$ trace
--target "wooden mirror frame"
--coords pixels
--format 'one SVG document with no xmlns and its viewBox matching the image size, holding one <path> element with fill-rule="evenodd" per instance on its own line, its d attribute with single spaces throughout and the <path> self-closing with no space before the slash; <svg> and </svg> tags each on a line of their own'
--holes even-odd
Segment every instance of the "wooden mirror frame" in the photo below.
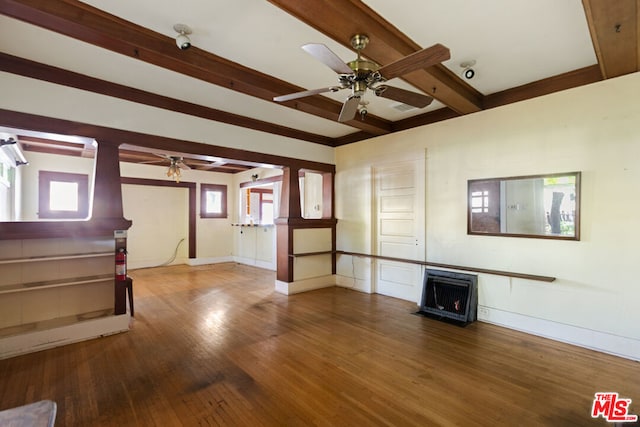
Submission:
<svg viewBox="0 0 640 427">
<path fill-rule="evenodd" d="M 482 235 L 568 240 L 580 240 L 580 190 L 581 172 L 568 172 L 549 174 L 468 180 L 467 193 L 467 235 Z M 522 204 L 516 200 L 507 200 L 503 190 L 508 186 L 519 180 L 524 184 L 529 180 L 545 179 L 561 178 L 559 177 L 573 177 L 575 187 L 574 191 L 570 193 L 573 198 L 574 211 L 564 215 L 574 221 L 565 221 L 573 226 L 573 234 L 560 234 L 551 232 L 519 231 L 506 230 L 507 225 L 501 220 L 508 214 L 507 210 L 526 210 L 528 206 L 527 202 Z M 548 230 L 552 223 L 559 227 L 562 215 L 558 209 L 560 201 L 556 200 L 553 204 L 555 215 L 551 212 L 544 212 L 542 217 L 529 215 L 536 223 L 534 228 L 543 227 Z M 527 194 L 523 196 L 525 202 L 535 201 Z M 538 195 L 537 202 L 544 202 L 543 196 Z M 498 193 L 498 198 L 494 195 Z"/>
</svg>

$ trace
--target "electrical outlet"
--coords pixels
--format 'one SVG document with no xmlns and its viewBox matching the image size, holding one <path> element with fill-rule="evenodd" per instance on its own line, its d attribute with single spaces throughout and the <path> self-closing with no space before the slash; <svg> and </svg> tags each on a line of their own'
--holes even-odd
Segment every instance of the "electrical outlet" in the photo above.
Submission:
<svg viewBox="0 0 640 427">
<path fill-rule="evenodd" d="M 489 309 L 486 307 L 478 307 L 478 315 L 483 317 L 485 318 L 489 316 Z"/>
</svg>

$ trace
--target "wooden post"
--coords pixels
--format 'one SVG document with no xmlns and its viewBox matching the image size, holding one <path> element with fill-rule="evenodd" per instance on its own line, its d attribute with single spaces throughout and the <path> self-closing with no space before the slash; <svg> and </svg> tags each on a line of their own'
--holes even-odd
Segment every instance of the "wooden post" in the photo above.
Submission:
<svg viewBox="0 0 640 427">
<path fill-rule="evenodd" d="M 286 166 L 283 170 L 283 176 L 279 218 L 302 218 L 300 200 L 299 169 L 294 169 Z"/>
<path fill-rule="evenodd" d="M 323 219 L 333 219 L 335 214 L 334 209 L 334 202 L 335 198 L 334 194 L 335 186 L 335 172 L 326 172 L 322 174 L 323 178 Z M 337 238 L 336 233 L 336 224 L 334 223 L 331 228 L 332 230 L 332 274 L 336 274 L 337 268 L 336 242 Z"/>
<path fill-rule="evenodd" d="M 123 218 L 122 194 L 120 177 L 119 156 L 119 145 L 105 141 L 99 141 L 96 153 L 95 165 L 93 210 L 92 219 Z"/>
<path fill-rule="evenodd" d="M 302 220 L 300 201 L 299 169 L 285 167 L 283 170 L 283 176 L 279 216 L 275 221 L 276 227 L 277 249 L 277 280 L 289 283 L 293 281 L 293 231 L 292 222 L 294 222 Z"/>
<path fill-rule="evenodd" d="M 94 196 L 93 201 L 92 220 L 109 219 L 123 219 L 122 191 L 119 162 L 119 144 L 106 141 L 99 141 L 96 153 L 94 179 Z M 114 314 L 118 315 L 126 313 L 126 281 L 117 280 L 114 276 Z M 118 239 L 115 249 L 116 254 L 120 248 L 126 249 L 126 239 Z"/>
</svg>

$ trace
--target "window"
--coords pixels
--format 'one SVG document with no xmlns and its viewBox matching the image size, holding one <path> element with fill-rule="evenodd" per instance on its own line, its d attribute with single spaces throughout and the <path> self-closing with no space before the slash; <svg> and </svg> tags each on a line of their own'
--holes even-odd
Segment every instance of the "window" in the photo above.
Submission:
<svg viewBox="0 0 640 427">
<path fill-rule="evenodd" d="M 201 184 L 201 218 L 227 218 L 227 185 L 205 184 Z"/>
<path fill-rule="evenodd" d="M 489 211 L 489 191 L 475 191 L 471 193 L 471 207 L 472 213 L 485 213 Z"/>
<path fill-rule="evenodd" d="M 88 192 L 88 175 L 82 174 L 42 171 L 39 171 L 39 218 L 48 219 L 86 219 L 88 216 L 89 205 Z"/>
<path fill-rule="evenodd" d="M 260 224 L 274 224 L 273 196 L 273 190 L 263 190 L 259 193 L 260 197 Z"/>
<path fill-rule="evenodd" d="M 274 196 L 272 186 L 270 183 L 267 188 L 263 188 L 266 186 L 250 187 L 241 188 L 240 192 L 241 202 L 241 211 L 240 222 L 248 224 L 257 224 L 268 225 L 273 224 L 274 218 Z"/>
</svg>

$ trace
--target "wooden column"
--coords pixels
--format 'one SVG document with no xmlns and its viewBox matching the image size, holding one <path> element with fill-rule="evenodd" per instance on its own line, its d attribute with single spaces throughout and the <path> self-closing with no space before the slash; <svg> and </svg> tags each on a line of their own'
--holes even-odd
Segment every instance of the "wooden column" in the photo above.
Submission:
<svg viewBox="0 0 640 427">
<path fill-rule="evenodd" d="M 283 169 L 283 176 L 281 197 L 280 204 L 280 218 L 302 218 L 301 210 L 300 197 L 299 174 L 299 169 L 287 167 Z"/>
<path fill-rule="evenodd" d="M 334 217 L 334 172 L 323 173 L 323 219 L 303 219 L 301 211 L 299 178 L 301 169 L 291 167 L 283 169 L 283 176 L 280 209 L 280 216 L 275 220 L 277 236 L 277 280 L 289 283 L 294 282 L 294 258 L 295 250 L 293 240 L 294 230 L 299 229 L 324 228 L 331 228 L 332 236 L 332 274 L 336 273 L 336 221 Z"/>
<path fill-rule="evenodd" d="M 283 170 L 283 177 L 280 204 L 280 209 L 279 216 L 275 221 L 276 227 L 277 249 L 277 280 L 288 283 L 293 282 L 293 231 L 292 224 L 298 222 L 302 221 L 300 198 L 299 175 L 299 169 L 295 168 L 285 167 Z"/>
<path fill-rule="evenodd" d="M 323 219 L 334 219 L 335 181 L 335 172 L 325 172 L 323 175 Z M 332 274 L 336 274 L 337 255 L 336 254 L 336 226 L 334 222 L 332 226 Z"/>
<path fill-rule="evenodd" d="M 123 218 L 122 192 L 120 178 L 119 151 L 119 144 L 113 143 L 106 141 L 99 141 L 98 146 L 96 151 L 93 208 L 92 219 Z"/>
<path fill-rule="evenodd" d="M 119 144 L 100 140 L 96 151 L 93 200 L 92 221 L 109 220 L 117 219 L 123 220 L 122 188 L 121 183 L 119 157 Z M 118 315 L 126 313 L 126 296 L 127 288 L 126 281 L 114 280 L 114 314 Z M 126 239 L 118 239 L 115 249 L 116 254 L 122 246 L 126 251 Z"/>
</svg>

